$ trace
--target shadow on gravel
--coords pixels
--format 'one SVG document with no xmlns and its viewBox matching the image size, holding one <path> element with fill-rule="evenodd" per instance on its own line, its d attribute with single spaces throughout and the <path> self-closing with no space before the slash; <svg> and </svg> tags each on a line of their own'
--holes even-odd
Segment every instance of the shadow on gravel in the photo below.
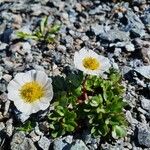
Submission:
<svg viewBox="0 0 150 150">
<path fill-rule="evenodd" d="M 11 150 L 10 147 L 10 141 L 11 137 L 7 137 L 9 136 L 4 132 L 1 131 L 0 134 L 0 141 L 1 139 L 0 144 L 0 150 Z"/>
</svg>

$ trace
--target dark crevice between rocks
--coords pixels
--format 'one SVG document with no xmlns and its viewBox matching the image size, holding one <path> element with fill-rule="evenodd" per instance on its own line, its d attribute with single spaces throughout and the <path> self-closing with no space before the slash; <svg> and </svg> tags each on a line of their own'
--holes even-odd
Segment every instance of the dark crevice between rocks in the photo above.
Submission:
<svg viewBox="0 0 150 150">
<path fill-rule="evenodd" d="M 5 143 L 0 143 L 0 150 L 11 150 L 10 145 L 11 139 L 12 138 L 8 136 L 5 132 L 1 131 L 0 134 L 0 138 L 3 140 L 1 141 Z"/>
</svg>

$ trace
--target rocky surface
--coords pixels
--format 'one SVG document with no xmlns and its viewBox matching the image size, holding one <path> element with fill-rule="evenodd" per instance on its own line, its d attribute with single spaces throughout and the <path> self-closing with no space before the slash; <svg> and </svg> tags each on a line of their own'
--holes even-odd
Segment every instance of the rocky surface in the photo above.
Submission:
<svg viewBox="0 0 150 150">
<path fill-rule="evenodd" d="M 108 150 L 146 150 L 150 149 L 150 81 L 150 8 L 150 4 L 148 0 L 134 0 L 130 3 L 122 1 L 117 3 L 101 0 L 79 0 L 81 1 L 73 0 L 41 0 L 1 0 L 0 3 L 0 149 L 25 150 L 32 150 L 41 149 L 46 150 L 50 149 L 59 150 L 78 150 L 94 150 L 99 149 Z M 44 114 L 40 115 L 35 128 L 31 133 L 19 132 L 18 133 L 16 123 L 21 119 L 22 121 L 30 116 L 21 116 L 14 106 L 7 98 L 7 85 L 17 72 L 23 72 L 31 69 L 44 70 L 50 76 L 60 75 L 64 67 L 69 66 L 73 69 L 73 63 L 72 59 L 75 51 L 79 50 L 84 47 L 92 49 L 98 53 L 102 54 L 110 59 L 114 67 L 120 71 L 124 77 L 123 84 L 126 88 L 125 99 L 129 105 L 125 110 L 126 115 L 129 123 L 128 133 L 126 138 L 110 142 L 101 142 L 101 138 L 94 139 L 86 132 L 82 135 L 80 140 L 71 135 L 53 140 L 48 136 L 47 129 L 47 122 L 41 119 Z M 23 31 L 30 33 L 34 30 L 44 16 L 48 16 L 48 23 L 58 23 L 62 24 L 59 37 L 56 44 L 47 46 L 38 44 L 33 40 L 20 40 L 16 35 L 16 31 Z"/>
</svg>

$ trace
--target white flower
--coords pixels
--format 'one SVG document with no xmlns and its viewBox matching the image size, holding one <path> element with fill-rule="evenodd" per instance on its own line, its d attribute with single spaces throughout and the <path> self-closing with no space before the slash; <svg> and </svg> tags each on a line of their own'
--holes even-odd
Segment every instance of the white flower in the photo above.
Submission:
<svg viewBox="0 0 150 150">
<path fill-rule="evenodd" d="M 99 55 L 93 51 L 92 50 L 88 50 L 82 49 L 78 52 L 75 52 L 74 59 L 74 63 L 76 68 L 82 71 L 87 74 L 96 75 L 100 75 L 104 72 L 109 70 L 110 66 L 111 66 L 110 63 L 109 59 L 101 55 Z"/>
<path fill-rule="evenodd" d="M 8 90 L 8 98 L 13 101 L 17 109 L 26 115 L 30 115 L 30 114 L 38 112 L 38 111 L 47 109 L 53 97 L 53 91 L 52 84 L 52 80 L 49 78 L 48 77 L 45 72 L 41 71 L 32 70 L 25 73 L 17 73 L 14 78 L 14 79 L 10 81 L 7 88 Z"/>
</svg>

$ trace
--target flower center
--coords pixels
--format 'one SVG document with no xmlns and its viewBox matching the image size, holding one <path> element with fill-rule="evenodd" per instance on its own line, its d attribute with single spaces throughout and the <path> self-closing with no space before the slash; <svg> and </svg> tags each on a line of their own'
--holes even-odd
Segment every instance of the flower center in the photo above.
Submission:
<svg viewBox="0 0 150 150">
<path fill-rule="evenodd" d="M 84 58 L 82 62 L 84 67 L 87 69 L 91 70 L 95 70 L 99 68 L 101 65 L 99 61 L 95 58 L 91 57 L 88 57 Z"/>
<path fill-rule="evenodd" d="M 20 90 L 20 94 L 21 96 L 25 102 L 30 103 L 34 102 L 38 100 L 42 97 L 44 96 L 45 92 L 43 87 L 37 82 L 35 81 L 31 81 L 33 82 L 28 82 L 23 85 Z"/>
</svg>

